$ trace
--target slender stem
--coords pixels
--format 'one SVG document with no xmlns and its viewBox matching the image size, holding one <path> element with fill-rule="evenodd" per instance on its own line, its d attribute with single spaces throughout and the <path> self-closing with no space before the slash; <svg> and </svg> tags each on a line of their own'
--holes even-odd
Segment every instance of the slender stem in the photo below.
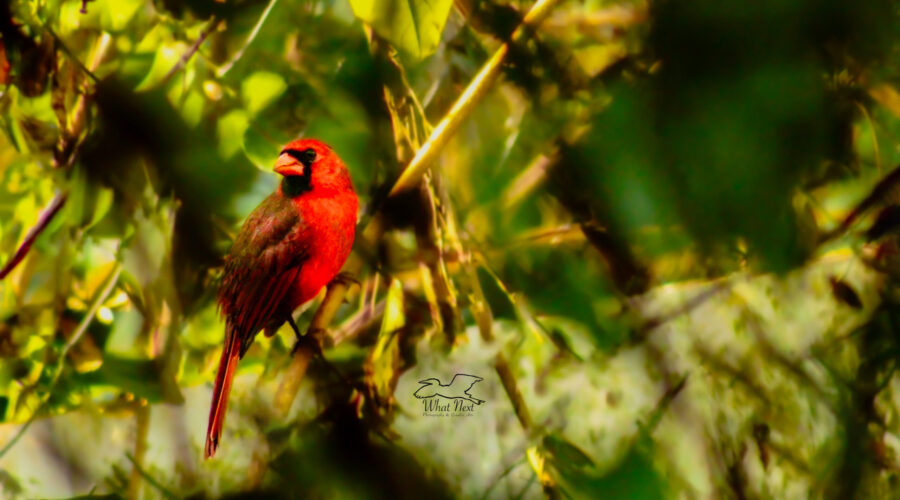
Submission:
<svg viewBox="0 0 900 500">
<path fill-rule="evenodd" d="M 326 296 L 316 312 L 307 331 L 306 336 L 312 336 L 309 340 L 314 342 L 299 342 L 294 353 L 291 364 L 282 378 L 275 395 L 275 407 L 283 415 L 287 414 L 291 407 L 310 363 L 317 353 L 316 345 L 320 347 L 325 338 L 325 331 L 339 308 L 349 288 L 348 284 L 342 281 L 337 281 L 329 285 Z M 345 272 L 352 274 L 358 274 L 362 266 L 362 262 L 354 256 L 350 260 L 345 267 Z"/>
<path fill-rule="evenodd" d="M 142 404 L 135 410 L 136 428 L 135 445 L 134 456 L 129 458 L 132 463 L 133 467 L 129 480 L 128 491 L 128 498 L 135 499 L 140 498 L 140 479 L 143 477 L 149 477 L 143 470 L 144 457 L 146 453 L 149 424 L 149 417 L 150 409 L 146 404 Z M 152 485 L 158 485 L 151 479 L 147 479 Z"/>
<path fill-rule="evenodd" d="M 9 262 L 0 269 L 0 280 L 4 279 L 24 258 L 40 234 L 44 231 L 66 202 L 68 194 L 67 192 L 58 192 L 43 211 L 41 213 L 36 224 L 31 228 Z"/>
<path fill-rule="evenodd" d="M 161 84 L 164 84 L 170 80 L 177 72 L 181 70 L 199 49 L 202 44 L 217 27 L 221 21 L 217 17 L 212 16 L 197 39 L 187 51 L 183 54 L 179 60 L 170 70 L 161 81 Z"/>
<path fill-rule="evenodd" d="M 261 28 L 277 2 L 277 0 L 270 0 L 270 1 L 257 22 L 244 44 L 232 58 L 216 72 L 219 78 L 224 77 L 237 61 L 241 59 L 249 46 L 254 40 L 260 32 Z"/>
<path fill-rule="evenodd" d="M 81 71 L 95 83 L 99 83 L 98 77 L 94 74 L 92 69 L 90 69 L 81 62 L 62 40 L 48 24 L 44 24 L 43 27 L 52 38 L 60 49 Z M 104 32 L 102 36 L 110 37 Z M 95 65 L 93 69 L 97 69 Z"/>
<path fill-rule="evenodd" d="M 695 309 L 710 299 L 717 294 L 732 287 L 734 283 L 726 279 L 712 285 L 696 295 L 674 310 L 651 317 L 647 318 L 638 328 L 635 334 L 634 342 L 641 341 L 653 330 L 662 325 L 674 319 Z"/>
<path fill-rule="evenodd" d="M 150 484 L 159 491 L 162 495 L 164 497 L 171 500 L 175 500 L 179 498 L 146 472 L 137 462 L 131 454 L 126 452 L 126 457 L 133 465 L 136 472 Z"/>
<path fill-rule="evenodd" d="M 502 353 L 498 353 L 495 358 L 494 363 L 495 368 L 505 391 L 512 405 L 517 418 L 526 434 L 530 433 L 533 427 L 533 424 L 531 416 L 508 362 Z"/>
<path fill-rule="evenodd" d="M 688 379 L 688 375 L 684 375 L 676 382 L 669 386 L 660 399 L 654 411 L 647 420 L 644 430 L 649 434 L 654 430 L 670 405 L 675 398 L 684 388 Z"/>
<path fill-rule="evenodd" d="M 92 303 L 87 313 L 80 323 L 75 331 L 63 348 L 60 354 L 60 364 L 70 349 L 78 342 L 85 332 L 99 309 L 111 293 L 115 286 L 122 269 L 121 263 L 117 262 L 112 271 L 108 277 L 102 290 Z"/>
</svg>

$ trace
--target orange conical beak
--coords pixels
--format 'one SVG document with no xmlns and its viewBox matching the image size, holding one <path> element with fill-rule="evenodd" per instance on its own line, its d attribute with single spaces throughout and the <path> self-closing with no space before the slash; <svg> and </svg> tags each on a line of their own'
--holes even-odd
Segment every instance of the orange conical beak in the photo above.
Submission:
<svg viewBox="0 0 900 500">
<path fill-rule="evenodd" d="M 277 160 L 274 167 L 274 171 L 284 176 L 295 175 L 299 176 L 303 175 L 304 170 L 304 166 L 288 153 L 282 153 Z"/>
</svg>

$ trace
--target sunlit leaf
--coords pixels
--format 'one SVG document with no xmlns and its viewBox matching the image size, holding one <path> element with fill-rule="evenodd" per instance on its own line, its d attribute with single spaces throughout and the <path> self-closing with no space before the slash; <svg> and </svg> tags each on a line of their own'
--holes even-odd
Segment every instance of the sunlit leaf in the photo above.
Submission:
<svg viewBox="0 0 900 500">
<path fill-rule="evenodd" d="M 63 34 L 77 29 L 91 28 L 116 32 L 125 29 L 141 8 L 146 6 L 146 2 L 142 0 L 92 0 L 86 12 L 82 12 L 82 2 L 61 2 L 60 15 L 60 22 Z"/>
<path fill-rule="evenodd" d="M 195 126 L 199 124 L 202 118 L 202 113 L 205 101 L 202 94 L 198 91 L 192 89 L 187 95 L 182 106 L 180 107 L 181 114 L 187 124 L 191 126 Z"/>
<path fill-rule="evenodd" d="M 389 40 L 397 48 L 417 59 L 421 59 L 433 53 L 437 47 L 452 4 L 452 0 L 349 0 L 357 17 L 369 24 L 382 36 Z"/>
<path fill-rule="evenodd" d="M 112 206 L 114 195 L 113 191 L 108 188 L 100 188 L 96 193 L 93 215 L 92 215 L 87 227 L 91 227 L 97 224 L 108 212 Z"/>
<path fill-rule="evenodd" d="M 244 135 L 249 123 L 249 118 L 247 114 L 244 110 L 237 109 L 228 113 L 217 121 L 218 150 L 220 155 L 226 159 L 231 158 L 234 154 L 242 149 L 244 141 Z"/>
<path fill-rule="evenodd" d="M 880 84 L 869 89 L 869 95 L 878 102 L 895 115 L 900 117 L 900 93 L 892 86 L 888 84 Z"/>
<path fill-rule="evenodd" d="M 269 72 L 259 71 L 251 75 L 242 81 L 241 86 L 241 97 L 246 109 L 251 116 L 256 114 L 270 104 L 282 94 L 287 87 L 285 80 L 281 75 Z"/>
<path fill-rule="evenodd" d="M 389 398 L 392 393 L 398 377 L 397 369 L 400 363 L 399 357 L 398 332 L 404 325 L 406 320 L 404 311 L 403 286 L 399 280 L 393 280 L 389 288 L 385 304 L 384 316 L 376 345 L 372 351 L 367 362 L 373 386 L 377 395 L 383 398 Z"/>
<path fill-rule="evenodd" d="M 179 43 L 167 44 L 159 47 L 154 57 L 153 62 L 147 74 L 135 88 L 137 92 L 146 91 L 152 89 L 161 82 L 177 63 L 180 58 L 182 53 L 187 50 L 187 46 Z"/>
</svg>

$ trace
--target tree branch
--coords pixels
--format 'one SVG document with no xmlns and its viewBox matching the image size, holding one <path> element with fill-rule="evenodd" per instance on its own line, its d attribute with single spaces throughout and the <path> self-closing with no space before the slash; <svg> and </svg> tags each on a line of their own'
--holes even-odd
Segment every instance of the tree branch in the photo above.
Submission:
<svg viewBox="0 0 900 500">
<path fill-rule="evenodd" d="M 434 129 L 426 142 L 417 152 L 415 156 L 397 180 L 389 194 L 391 196 L 414 187 L 445 145 L 455 133 L 463 121 L 473 110 L 476 104 L 492 85 L 500 74 L 501 66 L 510 52 L 510 43 L 504 43 L 485 64 L 454 104 L 451 109 Z M 513 32 L 512 43 L 520 42 L 547 17 L 559 0 L 539 0 L 525 17 L 523 23 Z"/>
<path fill-rule="evenodd" d="M 164 84 L 170 80 L 177 72 L 181 70 L 199 49 L 202 44 L 217 27 L 221 21 L 216 16 L 212 16 L 198 38 L 189 49 L 189 50 L 184 53 L 179 60 L 161 80 L 160 85 Z"/>
<path fill-rule="evenodd" d="M 37 222 L 29 231 L 11 259 L 0 270 L 0 280 L 4 279 L 25 257 L 35 241 L 46 228 L 57 214 L 66 202 L 68 194 L 67 192 L 58 192 L 46 207 L 41 213 Z"/>
<path fill-rule="evenodd" d="M 243 45 L 233 57 L 223 66 L 221 66 L 217 72 L 217 76 L 220 78 L 224 77 L 234 64 L 242 58 L 246 50 L 260 32 L 261 28 L 277 2 L 277 0 L 270 0 L 270 1 Z"/>
</svg>

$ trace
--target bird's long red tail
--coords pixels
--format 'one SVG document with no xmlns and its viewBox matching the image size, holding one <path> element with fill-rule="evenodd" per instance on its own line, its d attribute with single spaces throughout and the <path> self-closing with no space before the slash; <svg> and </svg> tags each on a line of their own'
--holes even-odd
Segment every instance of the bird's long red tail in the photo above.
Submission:
<svg viewBox="0 0 900 500">
<path fill-rule="evenodd" d="M 205 457 L 210 458 L 215 454 L 223 429 L 228 399 L 235 370 L 240 358 L 240 341 L 229 331 L 226 337 L 226 344 L 221 356 L 215 383 L 209 417 L 205 446 Z"/>
</svg>

